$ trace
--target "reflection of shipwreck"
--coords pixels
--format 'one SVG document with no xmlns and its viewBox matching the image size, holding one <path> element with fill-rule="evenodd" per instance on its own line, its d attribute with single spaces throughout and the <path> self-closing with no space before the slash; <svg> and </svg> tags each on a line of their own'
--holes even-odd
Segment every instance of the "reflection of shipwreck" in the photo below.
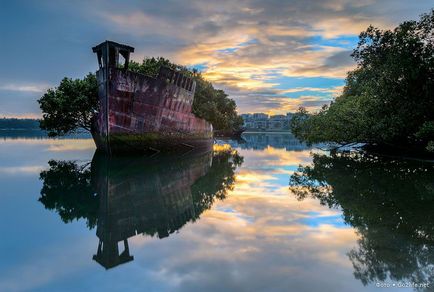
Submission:
<svg viewBox="0 0 434 292">
<path fill-rule="evenodd" d="M 131 47 L 110 41 L 106 41 L 93 48 L 93 52 L 97 53 L 99 68 L 97 75 L 99 86 L 99 110 L 92 129 L 93 137 L 98 148 L 110 154 L 120 152 L 164 151 L 187 150 L 209 146 L 212 142 L 213 131 L 211 124 L 193 115 L 191 111 L 193 102 L 196 84 L 194 80 L 180 72 L 162 66 L 157 79 L 138 73 L 128 71 L 129 55 L 135 49 Z M 119 55 L 123 56 L 125 60 L 123 68 L 119 68 Z"/>
<path fill-rule="evenodd" d="M 203 210 L 197 209 L 190 187 L 201 177 L 206 174 L 211 164 L 212 158 L 211 152 L 201 154 L 178 159 L 177 162 L 161 161 L 151 166 L 142 159 L 133 159 L 125 158 L 109 159 L 96 155 L 91 167 L 98 167 L 92 173 L 100 199 L 100 206 L 98 214 L 97 235 L 99 239 L 98 251 L 92 258 L 107 269 L 134 259 L 129 253 L 128 238 L 139 234 L 157 235 L 161 239 L 180 229 L 185 223 L 198 217 Z M 124 251 L 120 252 L 117 243 L 123 243 Z"/>
<path fill-rule="evenodd" d="M 76 220 L 84 219 L 89 229 L 96 227 L 96 233 L 99 239 L 97 251 L 93 259 L 108 269 L 133 260 L 129 252 L 128 239 L 133 236 L 141 234 L 163 238 L 181 229 L 187 222 L 194 221 L 218 199 L 224 199 L 227 193 L 233 186 L 235 179 L 235 170 L 243 161 L 236 151 L 228 147 L 216 146 L 213 151 L 192 151 L 181 156 L 158 155 L 153 157 L 109 157 L 97 151 L 91 163 L 80 164 L 75 161 L 49 161 L 49 169 L 41 171 L 40 176 L 43 183 L 39 200 L 47 209 L 56 210 L 63 222 L 67 223 Z M 120 251 L 119 245 L 123 245 L 124 250 Z"/>
</svg>

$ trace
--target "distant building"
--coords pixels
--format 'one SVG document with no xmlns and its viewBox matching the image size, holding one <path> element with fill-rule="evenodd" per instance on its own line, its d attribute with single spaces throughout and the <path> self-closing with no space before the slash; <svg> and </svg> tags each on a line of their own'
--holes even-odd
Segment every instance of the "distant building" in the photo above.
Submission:
<svg viewBox="0 0 434 292">
<path fill-rule="evenodd" d="M 244 121 L 245 121 L 252 118 L 252 114 L 241 114 L 240 116 L 242 117 Z"/>
<path fill-rule="evenodd" d="M 251 114 L 241 114 L 240 116 L 242 117 L 244 124 L 242 125 L 246 128 L 250 129 L 254 128 L 253 115 Z"/>
<path fill-rule="evenodd" d="M 289 130 L 291 126 L 291 120 L 294 114 L 289 112 L 289 113 L 286 114 L 287 123 L 289 124 L 287 124 L 288 130 Z"/>
<path fill-rule="evenodd" d="M 288 121 L 285 115 L 274 115 L 269 117 L 268 129 L 271 130 L 286 130 L 288 127 Z"/>
<path fill-rule="evenodd" d="M 241 116 L 244 122 L 244 126 L 247 130 L 270 131 L 288 131 L 290 128 L 290 121 L 292 117 L 293 113 L 288 113 L 285 115 L 275 115 L 269 116 L 264 113 L 254 113 L 252 114 L 242 114 Z"/>
<path fill-rule="evenodd" d="M 262 113 L 256 113 L 252 114 L 253 119 L 257 119 L 258 120 L 263 119 L 267 119 L 270 117 L 266 114 Z"/>
<path fill-rule="evenodd" d="M 289 113 L 286 114 L 287 119 L 290 121 L 294 114 L 289 112 Z"/>
</svg>

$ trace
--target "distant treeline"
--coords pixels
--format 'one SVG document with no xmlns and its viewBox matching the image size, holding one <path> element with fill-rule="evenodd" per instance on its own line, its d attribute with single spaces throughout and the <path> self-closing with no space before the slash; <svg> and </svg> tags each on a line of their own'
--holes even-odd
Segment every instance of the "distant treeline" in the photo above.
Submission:
<svg viewBox="0 0 434 292">
<path fill-rule="evenodd" d="M 0 130 L 2 129 L 6 129 L 10 130 L 10 129 L 31 130 L 40 130 L 39 123 L 40 121 L 37 119 L 28 119 L 8 118 L 4 118 L 0 119 Z"/>
<path fill-rule="evenodd" d="M 45 139 L 49 137 L 47 131 L 41 129 L 39 125 L 40 120 L 36 119 L 30 119 L 8 118 L 0 118 L 0 139 Z M 73 133 L 66 135 L 61 138 L 76 139 L 84 139 L 91 138 L 90 134 L 83 129 L 79 128 Z"/>
</svg>

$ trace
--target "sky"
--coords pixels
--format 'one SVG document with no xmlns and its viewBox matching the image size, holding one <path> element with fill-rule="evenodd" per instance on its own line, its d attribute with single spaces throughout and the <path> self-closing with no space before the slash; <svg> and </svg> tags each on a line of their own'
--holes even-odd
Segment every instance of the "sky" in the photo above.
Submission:
<svg viewBox="0 0 434 292">
<path fill-rule="evenodd" d="M 277 114 L 295 111 L 301 106 L 314 111 L 331 100 L 341 92 L 347 72 L 355 68 L 355 64 L 350 55 L 352 50 L 357 44 L 359 33 L 371 25 L 386 29 L 391 28 L 406 20 L 414 20 L 434 7 L 433 0 L 320 0 L 273 0 L 209 1 L 177 0 L 141 1 L 137 0 L 117 1 L 46 1 L 12 1 L 0 0 L 0 117 L 40 117 L 41 113 L 36 101 L 48 88 L 55 87 L 63 77 L 80 78 L 86 74 L 97 70 L 97 60 L 90 48 L 108 39 L 135 47 L 134 60 L 139 61 L 145 56 L 163 56 L 177 63 L 198 69 L 218 88 L 224 89 L 237 103 L 239 113 L 262 112 Z"/>
</svg>

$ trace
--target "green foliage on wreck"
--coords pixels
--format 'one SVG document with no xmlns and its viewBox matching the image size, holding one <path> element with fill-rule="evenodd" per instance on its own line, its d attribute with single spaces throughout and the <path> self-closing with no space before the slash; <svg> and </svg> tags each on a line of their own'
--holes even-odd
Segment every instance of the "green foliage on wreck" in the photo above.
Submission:
<svg viewBox="0 0 434 292">
<path fill-rule="evenodd" d="M 196 90 L 193 105 L 193 112 L 197 117 L 202 118 L 211 123 L 216 131 L 225 132 L 235 132 L 241 129 L 243 122 L 242 118 L 237 114 L 236 110 L 237 106 L 234 100 L 229 98 L 227 94 L 223 90 L 215 89 L 211 82 L 207 81 L 202 75 L 202 74 L 195 69 L 191 70 L 184 66 L 178 65 L 171 62 L 167 59 L 161 57 L 155 58 L 145 58 L 141 63 L 130 61 L 129 66 L 129 70 L 147 75 L 149 76 L 156 77 L 161 67 L 164 66 L 182 72 L 196 81 Z"/>
<path fill-rule="evenodd" d="M 82 79 L 63 78 L 58 87 L 49 89 L 38 101 L 43 114 L 43 118 L 41 122 L 41 128 L 48 131 L 50 136 L 60 136 L 75 132 L 81 128 L 91 131 L 92 121 L 98 109 L 98 86 L 95 74 L 90 73 Z M 228 133 L 240 131 L 243 123 L 242 118 L 237 114 L 235 101 L 229 98 L 223 90 L 215 89 L 213 85 L 203 77 L 201 73 L 183 66 L 175 64 L 166 59 L 161 57 L 155 58 L 146 58 L 140 63 L 133 61 L 129 62 L 128 70 L 148 76 L 152 77 L 156 77 L 162 66 L 180 71 L 192 78 L 196 81 L 196 90 L 193 105 L 193 112 L 197 117 L 202 118 L 211 123 L 216 131 Z"/>
</svg>

